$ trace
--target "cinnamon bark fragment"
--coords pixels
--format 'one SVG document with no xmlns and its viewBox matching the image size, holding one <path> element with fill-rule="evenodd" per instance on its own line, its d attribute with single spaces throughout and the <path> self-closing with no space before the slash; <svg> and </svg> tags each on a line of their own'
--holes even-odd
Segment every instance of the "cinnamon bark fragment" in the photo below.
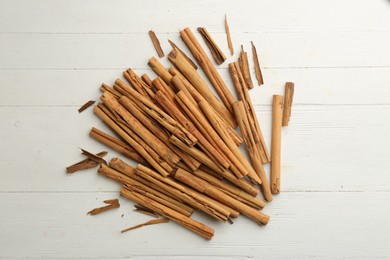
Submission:
<svg viewBox="0 0 390 260">
<path fill-rule="evenodd" d="M 157 53 L 160 58 L 164 57 L 164 53 L 162 49 L 159 41 L 155 33 L 153 32 L 155 31 L 150 30 L 149 33 L 149 35 L 155 48 Z"/>
<path fill-rule="evenodd" d="M 247 87 L 251 89 L 252 87 L 253 89 L 253 84 L 250 73 L 248 57 L 247 52 L 245 52 L 242 45 L 241 46 L 241 50 L 240 55 L 238 61 L 239 65 L 245 81 Z"/>
<path fill-rule="evenodd" d="M 283 115 L 282 126 L 288 126 L 290 120 L 291 114 L 291 109 L 293 100 L 294 90 L 294 83 L 292 82 L 286 82 L 285 87 L 284 104 Z"/>
<path fill-rule="evenodd" d="M 159 218 L 159 215 L 147 208 L 143 206 L 139 205 L 134 205 L 135 209 L 136 207 L 135 211 L 142 213 L 146 215 L 153 216 L 151 217 Z"/>
<path fill-rule="evenodd" d="M 87 109 L 89 107 L 93 105 L 96 101 L 92 100 L 90 100 L 88 101 L 78 109 L 79 114 L 80 113 Z"/>
<path fill-rule="evenodd" d="M 168 42 L 169 42 L 173 49 L 177 49 L 185 58 L 194 69 L 198 69 L 197 65 L 193 62 L 191 58 L 187 57 L 189 56 L 187 55 L 174 43 L 170 40 L 168 38 Z"/>
<path fill-rule="evenodd" d="M 165 219 L 161 219 L 151 220 L 146 222 L 129 228 L 122 230 L 121 233 L 122 233 L 132 230 L 140 228 L 144 226 L 153 225 L 162 223 L 166 223 L 169 222 L 169 219 L 167 219 L 163 218 Z"/>
<path fill-rule="evenodd" d="M 106 164 L 107 166 L 107 162 L 101 157 L 95 154 L 89 152 L 85 150 L 80 148 L 82 152 L 83 156 L 84 155 L 93 161 L 94 161 L 99 164 Z"/>
<path fill-rule="evenodd" d="M 225 15 L 225 22 L 224 20 L 225 25 L 225 29 L 227 37 L 228 46 L 231 54 L 232 55 L 234 54 L 234 50 L 232 42 L 231 37 L 230 31 L 227 18 L 227 15 Z"/>
<path fill-rule="evenodd" d="M 108 204 L 107 206 L 103 206 L 103 207 L 96 208 L 88 212 L 87 214 L 92 215 L 100 214 L 101 213 L 115 208 L 119 208 L 120 207 L 120 203 L 119 203 L 118 199 L 114 199 L 110 200 L 106 200 L 102 201 L 106 204 Z"/>
<path fill-rule="evenodd" d="M 96 165 L 100 164 L 94 161 L 89 158 L 86 159 L 81 161 L 70 166 L 66 168 L 67 173 L 73 173 L 78 171 L 92 168 L 98 166 Z M 108 152 L 107 151 L 103 151 L 95 155 L 101 157 L 105 156 Z"/>
<path fill-rule="evenodd" d="M 209 49 L 215 61 L 218 65 L 222 64 L 226 59 L 226 57 L 222 51 L 218 46 L 205 27 L 198 27 L 197 29 L 198 31 L 201 35 Z"/>
<path fill-rule="evenodd" d="M 254 64 L 256 78 L 258 82 L 258 86 L 260 86 L 264 84 L 263 78 L 259 62 L 257 51 L 255 46 L 253 42 L 254 41 L 251 41 L 252 51 L 252 53 Z"/>
</svg>

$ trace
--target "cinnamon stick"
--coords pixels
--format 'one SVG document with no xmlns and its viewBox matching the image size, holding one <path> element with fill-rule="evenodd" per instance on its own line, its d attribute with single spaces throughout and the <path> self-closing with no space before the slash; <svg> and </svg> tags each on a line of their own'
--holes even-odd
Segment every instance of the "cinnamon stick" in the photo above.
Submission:
<svg viewBox="0 0 390 260">
<path fill-rule="evenodd" d="M 216 188 L 205 181 L 179 168 L 174 174 L 174 178 L 184 183 L 198 191 L 207 195 L 237 210 L 252 219 L 256 222 L 265 225 L 269 222 L 269 216 L 266 215 L 233 198 L 225 193 Z"/>
<path fill-rule="evenodd" d="M 113 137 L 94 127 L 93 127 L 89 133 L 90 136 L 96 140 L 104 144 L 118 152 L 129 158 L 134 160 L 135 161 L 143 164 L 147 164 L 147 161 L 137 152 L 130 146 L 126 143 L 119 140 L 114 137 Z"/>
<path fill-rule="evenodd" d="M 273 95 L 273 104 L 272 127 L 272 136 L 271 157 L 272 161 L 271 162 L 271 193 L 276 194 L 280 192 L 280 167 L 281 145 L 281 136 L 282 118 L 283 100 L 283 96 L 279 95 Z"/>
<path fill-rule="evenodd" d="M 241 46 L 241 50 L 239 58 L 239 65 L 245 81 L 247 87 L 251 89 L 252 87 L 253 89 L 253 84 L 250 73 L 249 64 L 248 59 L 247 52 L 245 52 L 242 45 Z"/>
<path fill-rule="evenodd" d="M 153 32 L 155 31 L 150 30 L 149 33 L 149 35 L 155 48 L 157 53 L 160 58 L 164 57 L 164 53 L 162 49 L 159 41 L 155 33 Z"/>
<path fill-rule="evenodd" d="M 81 161 L 70 166 L 66 168 L 67 173 L 73 173 L 77 171 L 88 169 L 95 167 L 100 164 L 94 161 L 89 158 L 86 159 Z M 107 151 L 103 151 L 102 152 L 95 154 L 100 157 L 101 157 L 105 156 L 108 152 Z"/>
<path fill-rule="evenodd" d="M 230 31 L 227 18 L 227 16 L 225 13 L 225 29 L 227 37 L 228 46 L 231 54 L 232 55 L 234 54 L 234 50 L 232 42 L 231 37 Z"/>
<path fill-rule="evenodd" d="M 255 46 L 253 42 L 254 41 L 251 41 L 252 51 L 252 53 L 254 64 L 256 78 L 258 82 L 258 86 L 260 86 L 264 84 L 263 78 L 259 62 L 257 51 Z"/>
<path fill-rule="evenodd" d="M 99 164 L 107 164 L 107 162 L 101 157 L 95 154 L 89 152 L 85 150 L 80 148 L 82 152 L 82 154 L 89 158 L 90 160 L 94 161 Z"/>
<path fill-rule="evenodd" d="M 108 200 L 102 201 L 106 204 L 108 204 L 107 206 L 96 208 L 88 212 L 87 214 L 92 215 L 100 214 L 101 213 L 115 208 L 119 208 L 120 206 L 118 199 L 114 199 L 112 200 Z"/>
<path fill-rule="evenodd" d="M 89 107 L 95 103 L 95 102 L 94 100 L 90 100 L 88 101 L 78 109 L 79 114 L 80 113 L 82 112 Z"/>
<path fill-rule="evenodd" d="M 215 96 L 211 91 L 205 81 L 204 81 L 196 70 L 192 68 L 181 54 L 175 50 L 172 50 L 168 56 L 169 60 L 176 66 L 192 85 L 215 109 L 217 111 L 223 116 L 232 127 L 235 127 L 236 125 L 234 118 L 229 110 L 226 105 L 224 106 Z"/>
<path fill-rule="evenodd" d="M 194 69 L 198 69 L 197 65 L 180 49 L 177 45 L 170 40 L 168 38 L 168 41 L 172 47 L 173 49 L 177 49 L 185 58 Z"/>
<path fill-rule="evenodd" d="M 144 223 L 140 224 L 137 225 L 123 230 L 121 230 L 121 234 L 122 233 L 139 228 L 145 226 L 158 224 L 162 223 L 166 223 L 169 222 L 169 219 L 164 219 L 166 218 L 162 219 L 150 220 Z"/>
<path fill-rule="evenodd" d="M 185 28 L 185 29 L 179 32 L 183 40 L 190 50 L 200 66 L 201 66 L 207 77 L 218 94 L 228 110 L 232 113 L 232 109 L 231 105 L 236 101 L 234 97 L 227 87 L 225 83 L 215 68 L 199 43 L 189 28 Z"/>
<path fill-rule="evenodd" d="M 218 46 L 205 27 L 198 27 L 197 29 L 200 34 L 208 47 L 211 53 L 214 58 L 215 62 L 219 65 L 223 63 L 226 59 L 226 57 L 222 51 Z"/>
<path fill-rule="evenodd" d="M 120 98 L 120 97 L 122 94 L 115 90 L 111 87 L 104 83 L 103 83 L 101 87 L 100 88 L 100 89 L 103 93 L 107 91 L 114 95 L 117 99 Z"/>
<path fill-rule="evenodd" d="M 288 126 L 290 120 L 291 114 L 291 109 L 293 100 L 294 90 L 294 83 L 292 82 L 286 82 L 285 86 L 284 105 L 283 115 L 282 126 Z"/>
<path fill-rule="evenodd" d="M 149 198 L 145 197 L 138 193 L 134 191 L 129 190 L 125 188 L 121 188 L 121 195 L 136 202 L 171 220 L 196 233 L 209 240 L 213 237 L 214 233 L 213 229 L 186 216 L 175 211 L 157 202 L 152 200 Z"/>
<path fill-rule="evenodd" d="M 159 215 L 147 208 L 140 205 L 134 205 L 135 209 L 136 207 L 135 211 L 139 212 L 146 215 L 157 218 L 159 218 Z"/>
</svg>

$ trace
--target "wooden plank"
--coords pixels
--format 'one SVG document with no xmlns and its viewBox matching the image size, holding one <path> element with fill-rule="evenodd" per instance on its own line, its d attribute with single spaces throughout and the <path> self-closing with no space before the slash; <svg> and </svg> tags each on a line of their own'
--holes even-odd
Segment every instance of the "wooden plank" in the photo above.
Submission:
<svg viewBox="0 0 390 260">
<path fill-rule="evenodd" d="M 296 93 L 294 97 L 294 106 L 300 104 L 346 104 L 353 105 L 362 104 L 366 105 L 373 104 L 389 104 L 390 88 L 390 68 L 373 69 L 369 68 L 355 68 L 335 69 L 324 68 L 320 69 L 263 69 L 263 74 L 267 81 L 264 86 L 250 90 L 251 97 L 255 105 L 270 105 L 272 94 L 284 94 L 284 86 L 286 81 L 293 81 L 296 86 Z M 33 70 L 0 70 L 0 76 L 3 85 L 0 106 L 81 106 L 86 100 L 93 99 L 97 100 L 100 94 L 99 87 L 102 82 L 112 85 L 116 78 L 121 78 L 123 69 L 115 70 Z M 227 69 L 220 69 L 220 74 L 234 94 L 233 86 Z M 153 77 L 156 76 L 151 70 L 136 70 L 139 75 L 147 73 Z M 36 93 L 44 93 L 44 95 L 36 95 Z M 360 77 L 356 75 L 365 75 Z"/>
<path fill-rule="evenodd" d="M 70 36 L 66 34 L 0 34 L 0 69 L 102 69 L 106 68 L 113 69 L 123 69 L 130 66 L 136 69 L 147 69 L 147 60 L 155 54 L 154 50 L 147 33 L 143 34 L 76 34 Z M 338 68 L 351 67 L 390 67 L 390 54 L 387 49 L 390 44 L 390 32 L 315 32 L 289 33 L 238 33 L 233 37 L 238 41 L 234 44 L 244 43 L 246 49 L 250 49 L 250 40 L 256 41 L 260 62 L 264 68 L 291 68 L 334 67 Z M 183 47 L 177 32 L 160 35 L 160 42 L 170 39 L 180 44 L 179 48 Z M 212 35 L 217 42 L 226 42 L 226 33 L 216 33 Z M 227 46 L 223 51 L 227 53 Z M 163 63 L 168 64 L 165 58 Z M 227 67 L 227 63 L 222 66 Z"/>
<path fill-rule="evenodd" d="M 233 40 L 236 39 L 236 32 L 277 32 L 328 31 L 389 31 L 390 19 L 388 12 L 388 2 L 384 0 L 371 0 L 370 2 L 349 0 L 340 1 L 334 0 L 327 1 L 315 0 L 310 1 L 302 0 L 289 1 L 277 0 L 273 1 L 257 0 L 246 1 L 245 6 L 239 6 L 236 2 L 219 0 L 201 4 L 195 1 L 186 1 L 186 3 L 177 0 L 168 2 L 148 0 L 140 2 L 135 2 L 123 0 L 112 1 L 106 0 L 90 0 L 80 2 L 76 0 L 61 1 L 39 0 L 1 0 L 0 5 L 5 7 L 0 9 L 0 32 L 24 32 L 33 33 L 37 32 L 80 33 L 146 33 L 150 28 L 160 33 L 175 32 L 179 29 L 174 26 L 189 26 L 193 28 L 204 26 L 211 32 L 224 32 L 223 18 L 226 12 L 228 14 Z"/>
<path fill-rule="evenodd" d="M 131 212 L 133 203 L 120 198 L 121 207 L 108 213 L 95 216 L 85 215 L 89 209 L 100 205 L 102 200 L 116 197 L 118 193 L 0 193 L 2 209 L 0 257 L 8 259 L 30 258 L 89 258 L 113 259 L 128 256 L 139 259 L 209 259 L 216 255 L 223 259 L 259 259 L 266 255 L 268 259 L 309 259 L 318 258 L 322 259 L 357 258 L 363 259 L 386 258 L 390 253 L 388 242 L 390 238 L 390 229 L 388 222 L 390 215 L 389 207 L 384 208 L 377 205 L 387 205 L 390 198 L 390 192 L 316 192 L 312 193 L 300 192 L 283 193 L 275 197 L 273 202 L 262 211 L 271 216 L 271 222 L 265 227 L 260 227 L 243 216 L 236 219 L 234 224 L 218 223 L 204 215 L 197 214 L 193 217 L 216 229 L 214 240 L 206 241 L 173 223 L 136 230 L 127 234 L 120 234 L 120 229 L 151 219 L 147 216 Z M 246 244 L 238 243 L 238 238 Z"/>
<path fill-rule="evenodd" d="M 292 124 L 283 129 L 282 144 L 282 191 L 332 191 L 389 191 L 390 176 L 387 171 L 390 142 L 388 135 L 390 131 L 390 105 L 362 106 L 335 105 L 337 106 L 295 105 L 292 112 Z M 112 191 L 118 189 L 118 185 L 97 174 L 95 169 L 79 172 L 70 176 L 65 174 L 65 167 L 82 159 L 78 146 L 93 152 L 98 152 L 107 148 L 87 136 L 92 125 L 106 131 L 105 125 L 89 110 L 79 115 L 76 107 L 1 107 L 0 112 L 0 135 L 2 139 L 2 148 L 0 166 L 2 177 L 0 184 L 0 191 L 68 191 Z M 269 148 L 271 137 L 271 106 L 258 106 L 256 111 L 261 125 L 264 137 Z M 104 158 L 108 160 L 117 154 L 108 149 L 109 154 Z M 265 171 L 269 173 L 268 164 Z"/>
</svg>

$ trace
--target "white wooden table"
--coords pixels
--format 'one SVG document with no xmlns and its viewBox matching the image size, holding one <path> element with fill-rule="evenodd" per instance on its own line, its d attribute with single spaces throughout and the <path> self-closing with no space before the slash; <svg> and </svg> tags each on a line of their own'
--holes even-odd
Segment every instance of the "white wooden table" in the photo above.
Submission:
<svg viewBox="0 0 390 260">
<path fill-rule="evenodd" d="M 357 0 L 233 1 L 127 1 L 92 0 L 86 1 L 64 0 L 0 0 L 0 140 L 0 258 L 11 259 L 39 258 L 166 259 L 309 259 L 355 259 L 390 258 L 390 0 Z M 155 53 L 146 31 L 155 29 L 165 52 L 169 52 L 168 38 L 183 46 L 177 31 L 187 26 L 194 30 L 199 26 L 205 26 L 215 38 L 223 50 L 228 53 L 223 24 L 224 13 L 228 15 L 235 50 L 242 44 L 250 52 L 250 39 L 257 45 L 266 84 L 251 91 L 266 140 L 270 143 L 271 95 L 283 92 L 284 81 L 296 82 L 295 100 L 290 126 L 282 131 L 282 192 L 263 211 L 272 217 L 268 226 L 262 228 L 242 216 L 232 225 L 218 223 L 201 214 L 195 214 L 195 218 L 215 228 L 216 234 L 210 243 L 172 223 L 148 227 L 123 234 L 119 230 L 150 219 L 132 211 L 132 203 L 120 197 L 121 208 L 96 216 L 86 216 L 87 211 L 102 204 L 102 200 L 118 197 L 119 185 L 98 175 L 94 169 L 68 176 L 64 168 L 82 158 L 77 147 L 97 152 L 106 148 L 87 136 L 92 125 L 107 130 L 106 126 L 89 110 L 79 114 L 77 110 L 86 100 L 98 98 L 100 82 L 112 83 L 128 67 L 152 75 L 146 61 Z M 238 51 L 218 69 L 231 88 L 226 64 L 237 59 Z M 118 155 L 109 150 L 109 158 Z"/>
</svg>

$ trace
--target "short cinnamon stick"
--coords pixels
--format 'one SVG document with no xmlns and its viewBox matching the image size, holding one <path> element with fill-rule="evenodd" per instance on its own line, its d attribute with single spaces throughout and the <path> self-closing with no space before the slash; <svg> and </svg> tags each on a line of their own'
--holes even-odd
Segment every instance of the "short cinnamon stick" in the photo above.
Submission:
<svg viewBox="0 0 390 260">
<path fill-rule="evenodd" d="M 80 113 L 87 109 L 88 107 L 92 106 L 95 102 L 94 100 L 90 100 L 88 101 L 78 109 L 79 114 Z"/>
<path fill-rule="evenodd" d="M 225 21 L 224 19 L 225 29 L 227 37 L 228 46 L 231 54 L 232 55 L 234 54 L 234 50 L 232 42 L 231 37 L 230 31 L 227 18 L 227 15 L 225 15 Z"/>
<path fill-rule="evenodd" d="M 294 83 L 292 82 L 286 82 L 285 86 L 284 105 L 283 115 L 282 126 L 288 126 L 290 120 L 291 114 L 291 109 L 293 100 L 294 90 Z"/>
<path fill-rule="evenodd" d="M 273 104 L 272 127 L 272 134 L 271 157 L 271 192 L 274 194 L 278 194 L 280 191 L 280 164 L 281 158 L 280 160 L 281 154 L 281 131 L 282 123 L 283 101 L 283 96 L 279 95 L 273 95 Z"/>
<path fill-rule="evenodd" d="M 150 30 L 149 33 L 149 35 L 155 48 L 157 53 L 160 58 L 164 57 L 164 53 L 162 49 L 159 41 L 155 33 L 153 32 L 155 31 Z"/>
<path fill-rule="evenodd" d="M 226 59 L 226 57 L 222 51 L 218 46 L 205 27 L 198 27 L 197 29 L 200 34 L 208 47 L 215 61 L 218 65 L 222 64 Z"/>
<path fill-rule="evenodd" d="M 258 82 L 258 86 L 260 86 L 264 84 L 263 78 L 259 62 L 257 51 L 255 46 L 253 42 L 254 41 L 251 41 L 252 51 L 252 53 L 254 64 L 256 78 Z"/>
<path fill-rule="evenodd" d="M 251 89 L 252 87 L 253 89 L 253 84 L 250 73 L 248 57 L 247 52 L 245 52 L 242 45 L 241 46 L 241 50 L 238 63 L 239 61 L 240 68 L 242 73 L 247 87 Z"/>
</svg>

